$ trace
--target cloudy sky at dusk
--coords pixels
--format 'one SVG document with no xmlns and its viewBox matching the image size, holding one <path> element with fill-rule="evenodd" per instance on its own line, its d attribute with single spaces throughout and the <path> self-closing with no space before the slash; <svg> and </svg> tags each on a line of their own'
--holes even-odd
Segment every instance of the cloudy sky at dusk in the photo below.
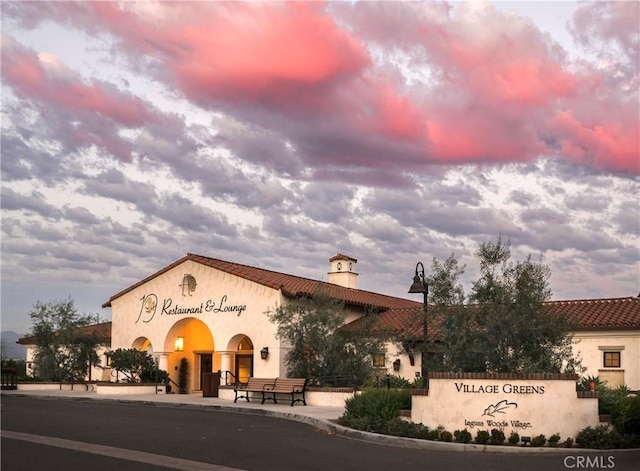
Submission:
<svg viewBox="0 0 640 471">
<path fill-rule="evenodd" d="M 405 297 L 417 261 L 443 260 L 453 252 L 467 267 L 466 288 L 479 272 L 473 256 L 480 242 L 510 239 L 515 260 L 541 256 L 551 269 L 552 299 L 582 299 L 639 295 L 640 287 L 640 145 L 639 2 L 253 2 L 2 2 L 2 279 L 2 330 L 29 331 L 28 312 L 36 302 L 73 297 L 81 312 L 111 315 L 99 307 L 112 295 L 191 252 L 316 279 L 327 279 L 328 259 L 339 252 L 358 258 L 359 288 Z"/>
</svg>

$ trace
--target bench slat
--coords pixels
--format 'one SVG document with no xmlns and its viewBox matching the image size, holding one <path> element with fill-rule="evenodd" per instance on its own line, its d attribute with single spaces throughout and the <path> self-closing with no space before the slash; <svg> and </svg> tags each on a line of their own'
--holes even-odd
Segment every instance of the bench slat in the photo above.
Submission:
<svg viewBox="0 0 640 471">
<path fill-rule="evenodd" d="M 293 406 L 295 402 L 301 402 L 306 406 L 305 391 L 307 380 L 303 378 L 277 378 L 273 387 L 267 391 L 270 395 L 264 397 L 264 400 L 271 400 L 275 403 L 277 403 L 276 394 L 291 394 L 291 406 Z M 301 396 L 296 398 L 296 395 Z"/>
<path fill-rule="evenodd" d="M 264 403 L 264 391 L 271 389 L 275 385 L 276 379 L 274 378 L 250 378 L 246 384 L 241 383 L 236 385 L 234 389 L 235 395 L 234 403 L 241 398 L 245 398 L 247 402 L 250 402 L 249 397 L 250 392 L 262 393 L 263 398 L 261 403 Z M 239 395 L 238 393 L 245 393 Z"/>
<path fill-rule="evenodd" d="M 249 397 L 250 392 L 262 394 L 262 405 L 266 400 L 270 400 L 277 404 L 276 394 L 287 394 L 291 395 L 291 407 L 296 402 L 301 402 L 306 406 L 305 392 L 307 380 L 303 378 L 250 378 L 246 384 L 236 384 L 234 389 L 235 395 L 234 403 L 241 398 L 245 398 L 247 402 L 250 402 Z"/>
</svg>

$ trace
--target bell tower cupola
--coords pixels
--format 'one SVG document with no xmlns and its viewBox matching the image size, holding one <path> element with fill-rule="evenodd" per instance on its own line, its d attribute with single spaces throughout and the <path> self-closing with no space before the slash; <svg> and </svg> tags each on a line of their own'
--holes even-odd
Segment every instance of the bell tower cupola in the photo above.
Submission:
<svg viewBox="0 0 640 471">
<path fill-rule="evenodd" d="M 328 273 L 328 282 L 339 285 L 344 287 L 357 289 L 357 279 L 358 273 L 355 272 L 357 260 L 347 255 L 338 253 L 338 254 L 329 259 L 330 265 L 330 270 Z"/>
</svg>

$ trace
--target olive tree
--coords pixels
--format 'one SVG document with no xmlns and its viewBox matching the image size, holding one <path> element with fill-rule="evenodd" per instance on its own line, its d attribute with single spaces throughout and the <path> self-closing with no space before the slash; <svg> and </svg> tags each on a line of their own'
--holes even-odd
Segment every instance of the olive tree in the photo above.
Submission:
<svg viewBox="0 0 640 471">
<path fill-rule="evenodd" d="M 110 359 L 110 365 L 112 369 L 116 371 L 118 375 L 122 374 L 124 381 L 132 383 L 154 381 L 154 375 L 157 371 L 157 366 L 153 357 L 146 351 L 139 350 L 134 348 L 128 349 L 119 348 L 114 351 L 109 353 Z"/>
<path fill-rule="evenodd" d="M 92 366 L 99 364 L 96 348 L 107 340 L 94 333 L 85 332 L 82 328 L 91 324 L 95 318 L 89 315 L 79 315 L 72 298 L 61 301 L 37 302 L 29 314 L 33 323 L 31 333 L 35 340 L 36 345 L 34 359 L 35 376 L 46 381 L 74 381 L 84 379 L 87 373 Z"/>
<path fill-rule="evenodd" d="M 535 260 L 529 255 L 523 261 L 513 262 L 511 258 L 510 242 L 499 237 L 497 243 L 489 242 L 480 244 L 476 254 L 480 267 L 480 278 L 473 283 L 470 293 L 466 298 L 458 280 L 464 272 L 464 267 L 459 267 L 453 254 L 445 263 L 433 262 L 432 273 L 429 277 L 431 310 L 435 316 L 443 316 L 443 338 L 446 368 L 452 371 L 531 372 L 574 372 L 580 367 L 579 360 L 573 357 L 571 348 L 573 324 L 571 320 L 556 315 L 543 303 L 552 297 L 548 282 L 551 270 L 540 260 Z"/>
<path fill-rule="evenodd" d="M 345 309 L 344 302 L 334 299 L 323 293 L 318 293 L 310 297 L 301 297 L 290 300 L 286 305 L 277 306 L 274 311 L 267 313 L 270 319 L 277 327 L 277 337 L 286 340 L 290 347 L 285 356 L 289 376 L 309 378 L 352 378 L 356 384 L 361 384 L 371 376 L 371 356 L 383 351 L 383 339 L 379 336 L 374 336 L 366 329 L 361 328 L 357 331 L 350 331 L 343 328 L 345 317 Z M 365 313 L 361 326 L 367 323 L 367 318 L 372 314 Z"/>
</svg>

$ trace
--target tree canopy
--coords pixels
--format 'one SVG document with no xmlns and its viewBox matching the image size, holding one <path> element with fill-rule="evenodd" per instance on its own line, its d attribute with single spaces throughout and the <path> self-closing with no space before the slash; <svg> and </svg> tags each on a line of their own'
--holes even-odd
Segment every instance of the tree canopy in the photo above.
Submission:
<svg viewBox="0 0 640 471">
<path fill-rule="evenodd" d="M 110 353 L 110 365 L 112 369 L 116 371 L 118 375 L 122 374 L 124 382 L 136 383 L 139 382 L 154 381 L 153 375 L 156 370 L 156 363 L 153 357 L 146 351 L 139 350 L 134 348 L 128 349 L 119 348 Z"/>
<path fill-rule="evenodd" d="M 270 320 L 277 325 L 277 336 L 287 341 L 290 347 L 285 356 L 289 376 L 309 378 L 352 378 L 356 384 L 361 384 L 371 376 L 371 356 L 384 351 L 381 338 L 372 336 L 366 331 L 350 332 L 340 329 L 345 321 L 345 310 L 343 301 L 336 300 L 323 293 L 318 293 L 311 297 L 302 297 L 290 300 L 286 305 L 279 306 L 272 312 L 268 313 Z"/>
<path fill-rule="evenodd" d="M 490 242 L 480 244 L 476 254 L 480 267 L 480 278 L 473 283 L 470 293 L 466 296 L 459 280 L 465 268 L 459 266 L 453 253 L 443 264 L 434 259 L 432 266 L 432 274 L 428 277 L 430 309 L 434 316 L 442 316 L 444 320 L 443 344 L 444 352 L 444 368 L 450 371 L 533 372 L 574 372 L 579 366 L 579 361 L 573 357 L 571 347 L 573 325 L 570 320 L 551 313 L 543 304 L 552 297 L 548 282 L 550 270 L 541 260 L 533 260 L 530 254 L 525 260 L 514 263 L 511 259 L 510 241 L 505 242 L 501 236 L 496 243 Z"/>
<path fill-rule="evenodd" d="M 98 364 L 99 360 L 96 350 L 97 346 L 106 341 L 96 334 L 83 331 L 82 328 L 91 324 L 94 318 L 89 315 L 79 315 L 72 298 L 61 301 L 37 302 L 29 314 L 33 323 L 31 332 L 35 339 L 36 346 L 34 360 L 35 376 L 46 381 L 75 381 L 84 379 L 91 367 Z"/>
</svg>

